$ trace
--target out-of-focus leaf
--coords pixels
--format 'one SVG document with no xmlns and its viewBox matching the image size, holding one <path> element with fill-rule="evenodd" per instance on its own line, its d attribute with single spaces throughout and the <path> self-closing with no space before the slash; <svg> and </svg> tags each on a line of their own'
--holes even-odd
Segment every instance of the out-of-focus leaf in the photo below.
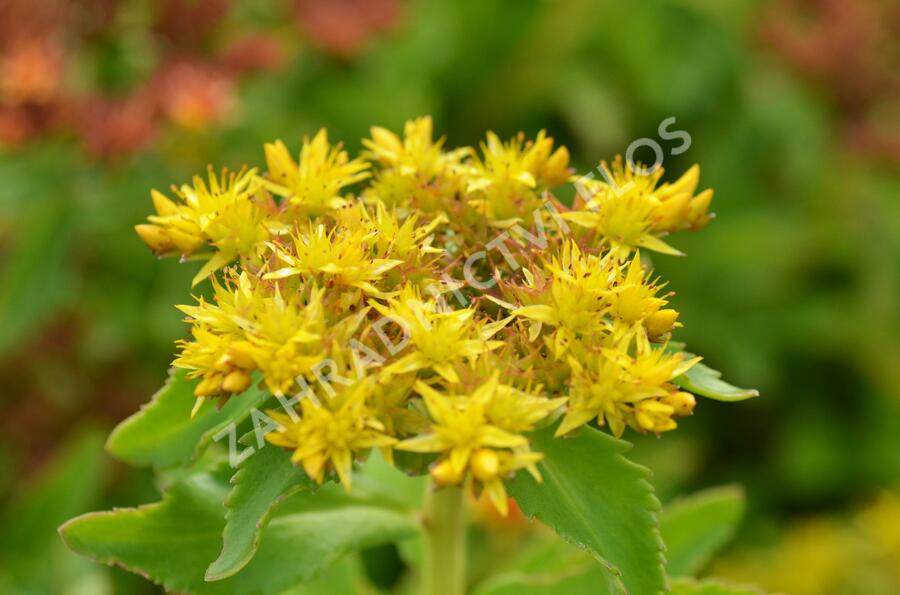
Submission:
<svg viewBox="0 0 900 595">
<path fill-rule="evenodd" d="M 664 508 L 660 516 L 660 528 L 666 547 L 667 571 L 670 576 L 693 576 L 707 564 L 716 551 L 731 539 L 744 512 L 744 493 L 738 486 L 725 486 L 706 490 L 679 500 Z"/>
<path fill-rule="evenodd" d="M 161 467 L 187 463 L 191 460 L 198 448 L 209 444 L 222 429 L 233 423 L 238 423 L 247 418 L 253 408 L 261 406 L 268 395 L 255 384 L 242 394 L 230 397 L 219 410 L 214 403 L 208 400 L 192 418 L 191 411 L 196 401 L 193 393 L 196 382 L 186 379 L 185 370 L 175 370 L 170 376 L 163 388 L 139 411 L 118 425 L 108 439 L 107 448 L 112 455 L 133 465 L 153 465 Z"/>
<path fill-rule="evenodd" d="M 475 592 L 475 595 L 606 595 L 610 593 L 604 574 L 601 568 L 595 564 L 594 567 L 578 572 L 566 571 L 537 575 L 530 575 L 522 573 L 511 572 L 498 575 Z"/>
<path fill-rule="evenodd" d="M 72 268 L 68 262 L 71 228 L 63 206 L 51 204 L 18 215 L 13 241 L 0 261 L 0 323 L 0 354 L 8 351 L 23 337 L 34 331 L 36 327 L 46 321 L 54 309 L 71 299 L 73 280 Z"/>
<path fill-rule="evenodd" d="M 359 467 L 354 477 L 354 491 L 360 490 L 371 498 L 409 510 L 416 510 L 421 508 L 427 480 L 426 476 L 410 476 L 388 463 L 378 450 L 374 450 L 366 462 Z"/>
<path fill-rule="evenodd" d="M 161 584 L 168 590 L 193 591 L 203 588 L 203 569 L 215 555 L 224 521 L 223 501 L 227 493 L 225 486 L 214 480 L 210 475 L 195 475 L 185 482 L 175 485 L 161 502 L 130 509 L 91 513 L 73 519 L 60 528 L 60 533 L 68 546 L 76 552 L 100 562 L 119 565 Z M 226 592 L 223 587 L 218 587 L 220 592 Z"/>
<path fill-rule="evenodd" d="M 348 552 L 400 539 L 415 533 L 418 527 L 412 516 L 339 497 L 321 498 L 300 493 L 284 501 L 266 528 L 256 555 L 240 572 L 222 581 L 206 582 L 203 575 L 205 567 L 217 556 L 225 523 L 223 504 L 228 492 L 227 486 L 204 474 L 198 474 L 174 486 L 161 502 L 136 508 L 86 514 L 67 523 L 59 530 L 65 541 L 76 552 L 103 563 L 115 564 L 148 577 L 168 590 L 210 594 L 250 595 L 275 593 L 316 576 Z"/>
<path fill-rule="evenodd" d="M 4 538 L 0 544 L 0 552 L 9 549 L 19 555 L 26 555 L 38 551 L 54 538 L 55 528 L 69 518 L 82 512 L 89 507 L 100 491 L 102 477 L 108 461 L 102 452 L 102 432 L 89 431 L 76 438 L 61 444 L 58 457 L 28 486 L 4 516 L 3 529 Z"/>
<path fill-rule="evenodd" d="M 262 534 L 275 507 L 286 497 L 300 489 L 309 488 L 313 485 L 302 470 L 291 463 L 288 453 L 274 446 L 267 446 L 258 450 L 244 461 L 232 479 L 233 487 L 225 502 L 227 510 L 225 527 L 222 535 L 223 543 L 221 552 L 216 560 L 210 564 L 206 572 L 206 580 L 214 581 L 226 578 L 236 573 L 250 561 L 258 548 Z"/>
<path fill-rule="evenodd" d="M 553 438 L 555 428 L 551 427 L 533 433 L 532 440 L 536 451 L 544 453 L 545 458 L 539 465 L 544 484 L 539 484 L 527 474 L 520 473 L 509 489 L 526 516 L 537 518 L 557 531 L 561 536 L 582 548 L 588 549 L 608 571 L 607 577 L 611 593 L 656 593 L 665 590 L 666 581 L 663 566 L 663 548 L 655 515 L 660 505 L 647 479 L 650 471 L 627 460 L 623 455 L 631 445 L 592 428 L 584 427 L 576 436 L 569 438 Z"/>
<path fill-rule="evenodd" d="M 363 589 L 363 573 L 358 560 L 349 555 L 328 569 L 318 577 L 304 584 L 295 586 L 279 595 L 359 595 L 377 592 L 373 589 Z"/>
<path fill-rule="evenodd" d="M 55 530 L 60 523 L 90 508 L 99 494 L 108 460 L 104 455 L 102 432 L 87 430 L 60 445 L 59 454 L 35 480 L 29 484 L 2 515 L 0 528 L 0 593 L 54 594 L 70 588 L 72 592 L 90 587 L 97 595 L 110 593 L 108 570 L 86 563 L 61 546 Z"/>
<path fill-rule="evenodd" d="M 586 154 L 591 156 L 614 154 L 630 142 L 626 129 L 627 110 L 630 106 L 622 100 L 615 85 L 603 80 L 594 72 L 589 71 L 590 66 L 572 66 L 560 85 L 557 101 L 563 116 L 569 124 Z"/>
<path fill-rule="evenodd" d="M 717 549 L 731 537 L 743 511 L 743 492 L 733 485 L 703 491 L 671 504 L 660 514 L 661 530 L 666 546 L 669 576 L 685 576 L 697 572 Z M 476 595 L 539 595 L 543 594 L 600 595 L 610 593 L 600 566 L 567 544 L 554 540 L 537 543 L 538 547 L 529 548 L 511 564 L 512 569 L 503 571 L 492 577 L 476 589 Z M 700 588 L 704 589 L 725 588 L 716 583 L 705 583 L 698 585 L 681 581 L 682 589 Z M 719 593 L 713 590 L 710 595 Z"/>
<path fill-rule="evenodd" d="M 540 595 L 544 594 L 589 595 L 609 595 L 609 591 L 603 569 L 589 553 L 579 549 L 554 535 L 537 537 L 536 542 L 525 547 L 506 568 L 492 576 L 474 590 L 475 595 Z"/>
<path fill-rule="evenodd" d="M 598 25 L 602 34 L 594 36 L 595 51 L 603 51 L 603 69 L 614 69 L 632 89 L 632 101 L 646 114 L 686 117 L 698 112 L 708 111 L 734 75 L 737 49 L 735 37 L 718 28 L 702 14 L 665 1 L 656 1 L 633 4 L 605 0 L 598 3 Z M 690 31 L 692 35 L 684 35 L 683 31 Z"/>
<path fill-rule="evenodd" d="M 699 581 L 692 579 L 683 578 L 673 580 L 671 594 L 674 595 L 764 595 L 762 591 L 754 587 L 732 585 L 713 579 Z"/>
<path fill-rule="evenodd" d="M 701 362 L 694 365 L 686 372 L 672 381 L 676 384 L 695 394 L 716 400 L 729 402 L 740 401 L 759 396 L 758 390 L 752 389 L 745 389 L 736 387 L 722 380 L 720 372 L 705 365 Z M 692 354 L 685 352 L 685 358 L 695 357 Z"/>
</svg>

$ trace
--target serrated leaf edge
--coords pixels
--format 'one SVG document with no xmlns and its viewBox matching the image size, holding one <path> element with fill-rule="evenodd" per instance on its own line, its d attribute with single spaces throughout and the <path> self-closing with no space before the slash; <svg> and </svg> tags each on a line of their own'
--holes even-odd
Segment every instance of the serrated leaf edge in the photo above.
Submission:
<svg viewBox="0 0 900 595">
<path fill-rule="evenodd" d="M 670 590 L 665 570 L 666 560 L 665 555 L 666 547 L 661 535 L 659 518 L 656 513 L 662 511 L 662 506 L 649 479 L 653 475 L 651 470 L 628 459 L 623 455 L 634 447 L 631 443 L 606 434 L 607 437 L 615 441 L 616 456 L 629 467 L 643 476 L 638 480 L 639 485 L 646 488 L 651 502 L 642 506 L 654 520 L 650 528 L 655 538 L 658 549 L 658 569 L 663 578 L 666 591 Z M 536 519 L 547 526 L 553 529 L 556 534 L 575 546 L 590 553 L 602 566 L 612 573 L 615 585 L 620 595 L 631 595 L 621 581 L 622 573 L 620 569 L 596 552 L 588 545 L 571 536 L 564 534 L 555 525 L 542 519 L 539 513 L 526 515 L 529 520 Z M 546 478 L 549 469 L 539 463 L 542 473 Z M 553 439 L 568 439 L 567 437 Z"/>
<path fill-rule="evenodd" d="M 213 582 L 226 579 L 240 572 L 254 557 L 260 545 L 265 527 L 267 527 L 276 508 L 286 499 L 305 490 L 316 491 L 301 483 L 286 490 L 271 502 L 264 513 L 256 523 L 256 528 L 251 549 L 242 561 L 234 565 L 232 569 L 226 572 L 211 573 L 210 569 L 218 562 L 224 552 L 224 538 L 223 542 L 223 548 L 217 558 L 210 563 L 204 575 L 204 581 Z M 223 535 L 234 510 L 233 498 L 237 487 L 245 473 L 246 469 L 242 467 L 236 471 L 229 482 L 233 487 L 229 492 L 223 504 L 226 509 L 225 522 L 223 529 Z"/>
<path fill-rule="evenodd" d="M 190 594 L 189 586 L 179 585 L 177 581 L 158 580 L 141 568 L 133 567 L 117 557 L 100 556 L 74 547 L 66 533 L 67 529 L 72 525 L 76 523 L 98 517 L 106 517 L 121 512 L 133 512 L 138 513 L 151 512 L 165 505 L 167 495 L 163 495 L 163 500 L 134 507 L 115 507 L 108 511 L 98 511 L 86 513 L 69 520 L 58 528 L 58 532 L 65 545 L 72 551 L 96 563 L 104 564 L 111 567 L 117 567 L 134 574 L 138 575 L 155 584 L 162 587 L 167 593 L 180 594 Z"/>
</svg>

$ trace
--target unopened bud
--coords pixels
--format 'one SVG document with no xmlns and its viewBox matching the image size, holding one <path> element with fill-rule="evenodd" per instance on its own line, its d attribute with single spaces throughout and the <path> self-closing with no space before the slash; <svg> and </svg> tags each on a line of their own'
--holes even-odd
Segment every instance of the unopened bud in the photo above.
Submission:
<svg viewBox="0 0 900 595">
<path fill-rule="evenodd" d="M 551 186 L 555 186 L 565 183 L 569 177 L 569 172 L 568 168 L 570 157 L 568 150 L 564 147 L 559 147 L 548 159 L 543 167 L 542 176 L 546 185 Z"/>
<path fill-rule="evenodd" d="M 499 459 L 497 455 L 493 450 L 487 449 L 479 449 L 473 455 L 470 464 L 473 475 L 478 479 L 484 481 L 495 478 L 499 471 Z"/>
<path fill-rule="evenodd" d="M 692 196 L 698 186 L 700 171 L 699 165 L 695 164 L 690 168 L 675 182 L 665 188 L 659 197 L 661 200 L 665 200 L 673 195 L 678 194 L 685 193 Z"/>
<path fill-rule="evenodd" d="M 463 478 L 462 474 L 455 471 L 449 459 L 447 459 L 438 464 L 431 469 L 431 475 L 437 485 L 442 486 L 455 485 L 460 484 Z"/>
<path fill-rule="evenodd" d="M 166 232 L 171 242 L 180 254 L 190 254 L 194 252 L 202 246 L 205 241 L 201 238 L 177 229 L 169 228 Z"/>
<path fill-rule="evenodd" d="M 168 235 L 163 228 L 150 224 L 137 224 L 134 229 L 149 248 L 155 253 L 160 254 L 164 254 L 172 251 L 174 247 Z"/>
<path fill-rule="evenodd" d="M 250 344 L 245 342 L 237 342 L 229 347 L 228 355 L 233 364 L 245 370 L 251 370 L 256 367 L 256 363 L 251 351 L 252 348 Z"/>
<path fill-rule="evenodd" d="M 690 214 L 691 194 L 684 192 L 672 196 L 663 201 L 655 210 L 655 219 L 653 225 L 654 231 L 676 231 L 687 225 Z"/>
<path fill-rule="evenodd" d="M 673 309 L 662 309 L 647 317 L 644 321 L 644 325 L 650 338 L 655 339 L 661 337 L 672 330 L 676 324 L 679 313 Z"/>
<path fill-rule="evenodd" d="M 202 397 L 211 396 L 216 394 L 219 392 L 222 382 L 222 376 L 218 374 L 214 374 L 203 378 L 194 391 L 195 396 Z"/>
<path fill-rule="evenodd" d="M 678 392 L 672 393 L 668 399 L 668 403 L 672 406 L 677 416 L 686 416 L 691 414 L 696 404 L 696 400 L 693 394 L 679 390 Z"/>
<path fill-rule="evenodd" d="M 689 220 L 691 227 L 698 229 L 704 227 L 712 218 L 708 211 L 713 195 L 713 189 L 707 189 L 692 199 L 690 206 Z"/>
<path fill-rule="evenodd" d="M 251 380 L 250 375 L 242 370 L 235 370 L 227 375 L 224 379 L 221 386 L 222 390 L 231 393 L 242 393 L 249 387 Z"/>
<path fill-rule="evenodd" d="M 158 215 L 162 217 L 170 215 L 176 214 L 178 209 L 174 202 L 161 193 L 155 190 L 151 190 L 151 196 L 154 207 Z"/>
</svg>

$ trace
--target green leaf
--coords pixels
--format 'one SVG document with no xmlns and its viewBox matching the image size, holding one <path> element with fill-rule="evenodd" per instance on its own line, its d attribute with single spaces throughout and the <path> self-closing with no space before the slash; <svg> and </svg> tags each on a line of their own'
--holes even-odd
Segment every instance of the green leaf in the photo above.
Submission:
<svg viewBox="0 0 900 595">
<path fill-rule="evenodd" d="M 286 497 L 304 488 L 311 488 L 313 484 L 301 469 L 292 464 L 288 454 L 281 449 L 273 446 L 265 446 L 244 461 L 232 480 L 233 487 L 225 502 L 227 511 L 221 552 L 216 560 L 210 564 L 206 572 L 206 580 L 215 581 L 231 576 L 249 563 L 258 548 L 263 531 L 267 525 L 273 509 Z"/>
<path fill-rule="evenodd" d="M 693 576 L 703 568 L 717 551 L 731 539 L 744 512 L 744 493 L 738 486 L 725 486 L 702 491 L 677 501 L 666 507 L 660 516 L 661 530 L 667 549 L 667 571 L 670 576 Z"/>
<path fill-rule="evenodd" d="M 759 396 L 758 390 L 752 389 L 745 389 L 736 387 L 722 380 L 720 372 L 705 365 L 701 362 L 694 365 L 686 372 L 673 380 L 675 384 L 694 394 L 721 401 L 731 402 L 740 401 Z M 684 352 L 685 360 L 696 356 L 692 354 Z"/>
<path fill-rule="evenodd" d="M 604 570 L 589 553 L 575 547 L 552 534 L 537 536 L 534 542 L 525 546 L 509 564 L 505 564 L 498 572 L 476 587 L 473 595 L 609 595 Z"/>
<path fill-rule="evenodd" d="M 563 571 L 537 575 L 518 572 L 510 572 L 497 575 L 476 591 L 474 595 L 606 595 L 611 592 L 607 589 L 606 576 L 601 567 L 594 563 L 593 567 L 583 569 L 579 572 Z"/>
<path fill-rule="evenodd" d="M 55 541 L 54 530 L 60 523 L 90 508 L 101 491 L 103 478 L 109 459 L 103 455 L 103 431 L 87 430 L 61 444 L 55 458 L 40 474 L 25 487 L 2 517 L 3 540 L 0 544 L 0 553 L 10 549 L 11 553 L 23 555 L 35 555 L 51 541 Z"/>
<path fill-rule="evenodd" d="M 170 591 L 186 591 L 201 594 L 274 594 L 317 575 L 348 552 L 401 539 L 413 534 L 418 527 L 412 516 L 343 498 L 334 490 L 323 489 L 315 495 L 302 492 L 288 498 L 279 506 L 264 533 L 257 554 L 240 572 L 222 581 L 204 582 L 204 569 L 218 554 L 225 524 L 223 503 L 228 493 L 228 487 L 207 474 L 197 474 L 174 486 L 161 502 L 135 508 L 87 514 L 66 523 L 59 531 L 69 548 L 99 562 L 117 565 L 146 577 Z"/>
<path fill-rule="evenodd" d="M 197 382 L 187 379 L 185 370 L 175 370 L 170 375 L 164 387 L 154 395 L 151 401 L 116 427 L 107 441 L 107 450 L 116 457 L 133 465 L 153 465 L 160 467 L 184 464 L 190 462 L 197 451 L 209 445 L 217 434 L 232 423 L 239 423 L 248 416 L 253 408 L 258 408 L 269 396 L 255 384 L 242 394 L 230 397 L 221 408 L 217 410 L 215 402 L 206 401 L 192 419 L 191 411 L 196 401 L 193 392 Z"/>
<path fill-rule="evenodd" d="M 71 259 L 72 216 L 66 213 L 66 205 L 44 203 L 16 215 L 15 226 L 11 227 L 16 233 L 11 234 L 0 261 L 0 319 L 3 323 L 0 327 L 0 354 L 16 348 L 21 340 L 50 318 L 58 309 L 71 301 L 76 273 L 68 259 Z M 54 288 L 48 291 L 48 285 Z"/>
<path fill-rule="evenodd" d="M 107 564 L 115 564 L 160 584 L 170 591 L 193 591 L 203 588 L 202 570 L 215 555 L 224 521 L 224 511 L 221 504 L 227 493 L 226 487 L 208 474 L 198 474 L 174 486 L 164 497 L 162 502 L 108 512 L 89 513 L 69 521 L 60 528 L 60 533 L 67 545 L 75 552 Z M 210 592 L 225 592 L 224 588 L 216 587 L 220 590 Z"/>
<path fill-rule="evenodd" d="M 363 591 L 361 587 L 364 583 L 364 573 L 359 560 L 354 556 L 347 556 L 327 570 L 320 576 L 306 583 L 291 588 L 279 595 L 358 595 L 371 592 L 375 593 L 374 589 Z"/>
<path fill-rule="evenodd" d="M 0 543 L 0 593 L 30 593 L 28 594 L 74 592 L 80 587 L 93 582 L 92 589 L 84 592 L 100 594 L 110 592 L 99 585 L 109 581 L 108 569 L 91 564 L 65 548 L 55 534 L 56 527 L 67 519 L 91 509 L 102 490 L 109 461 L 103 451 L 104 432 L 90 429 L 77 432 L 77 435 L 61 444 L 54 459 L 18 493 L 0 519 L 1 538 Z"/>
<path fill-rule="evenodd" d="M 550 427 L 536 432 L 531 436 L 535 450 L 544 453 L 545 459 L 538 465 L 544 479 L 541 485 L 527 474 L 520 472 L 509 488 L 525 515 L 539 519 L 575 545 L 588 549 L 609 572 L 607 577 L 611 593 L 629 593 L 633 595 L 656 594 L 666 589 L 663 550 L 655 513 L 661 507 L 648 481 L 649 471 L 621 456 L 632 447 L 627 443 L 590 427 L 584 427 L 576 436 L 568 438 L 553 438 L 554 428 Z"/>
<path fill-rule="evenodd" d="M 330 490 L 342 494 L 342 488 L 332 485 L 323 487 L 317 494 L 300 493 L 284 502 L 285 514 L 276 514 L 263 536 L 261 545 L 255 557 L 245 569 L 223 583 L 233 582 L 242 588 L 240 592 L 281 589 L 316 576 L 346 554 L 352 551 L 392 542 L 415 534 L 420 528 L 413 516 L 368 504 L 333 498 L 330 502 L 321 496 Z"/>
<path fill-rule="evenodd" d="M 373 450 L 366 461 L 362 464 L 354 475 L 353 484 L 354 492 L 364 493 L 368 498 L 382 502 L 387 506 L 394 506 L 404 510 L 413 511 L 421 508 L 427 482 L 427 475 L 415 476 L 408 475 L 396 467 L 389 464 L 378 450 Z"/>
<path fill-rule="evenodd" d="M 755 587 L 731 585 L 716 579 L 711 579 L 699 581 L 694 579 L 681 578 L 672 580 L 672 588 L 671 595 L 763 595 L 763 592 Z"/>
</svg>

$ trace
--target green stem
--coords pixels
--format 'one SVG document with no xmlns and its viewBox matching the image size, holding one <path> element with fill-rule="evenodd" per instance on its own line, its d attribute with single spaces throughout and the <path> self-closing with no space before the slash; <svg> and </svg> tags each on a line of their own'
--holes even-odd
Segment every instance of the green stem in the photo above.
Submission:
<svg viewBox="0 0 900 595">
<path fill-rule="evenodd" d="M 464 501 L 464 494 L 461 488 L 453 486 L 436 489 L 430 481 L 426 493 L 423 512 L 424 542 L 423 580 L 422 589 L 423 595 L 465 595 L 466 571 L 466 525 Z"/>
</svg>

